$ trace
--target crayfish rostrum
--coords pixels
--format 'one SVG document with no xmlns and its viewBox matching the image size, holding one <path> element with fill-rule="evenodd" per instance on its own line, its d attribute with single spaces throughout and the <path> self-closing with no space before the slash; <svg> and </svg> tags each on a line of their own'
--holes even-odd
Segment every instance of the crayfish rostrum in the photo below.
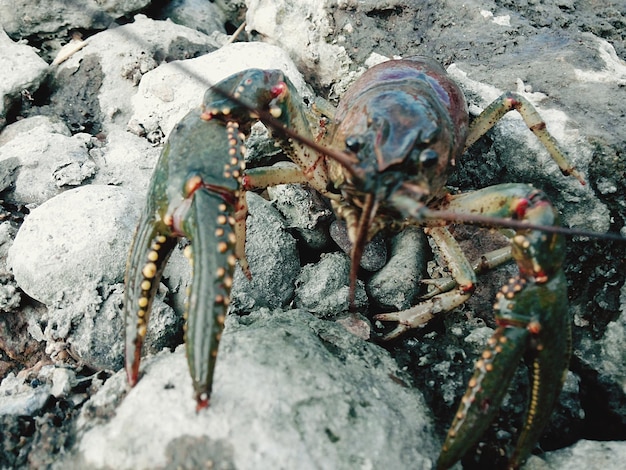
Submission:
<svg viewBox="0 0 626 470">
<path fill-rule="evenodd" d="M 341 101 L 322 146 L 313 140 L 305 107 L 291 83 L 279 70 L 248 70 L 229 77 L 207 91 L 201 108 L 192 111 L 174 128 L 154 172 L 147 201 L 130 254 L 125 293 L 126 329 L 126 369 L 131 385 L 138 381 L 140 354 L 153 298 L 166 262 L 179 236 L 190 239 L 193 280 L 189 294 L 186 333 L 187 355 L 199 408 L 209 405 L 212 377 L 236 262 L 251 277 L 244 253 L 247 206 L 244 192 L 284 183 L 305 183 L 329 199 L 338 218 L 345 219 L 353 246 L 351 280 L 353 288 L 364 244 L 377 232 L 410 225 L 424 226 L 446 259 L 455 282 L 408 310 L 377 315 L 375 319 L 398 325 L 386 337 L 396 336 L 462 304 L 472 295 L 477 275 L 445 225 L 452 221 L 467 221 L 474 218 L 507 220 L 516 231 L 511 240 L 511 256 L 517 263 L 520 273 L 501 289 L 495 300 L 496 330 L 477 364 L 445 441 L 437 468 L 449 468 L 475 443 L 494 418 L 519 361 L 524 356 L 530 365 L 531 397 L 525 424 L 509 462 L 512 469 L 524 462 L 542 432 L 560 392 L 569 361 L 571 332 L 563 270 L 564 240 L 558 230 L 549 230 L 559 225 L 557 213 L 543 192 L 525 184 L 502 184 L 463 194 L 450 194 L 445 190 L 446 178 L 457 157 L 509 111 L 516 108 L 565 174 L 582 178 L 559 149 L 537 112 L 524 98 L 511 92 L 503 95 L 470 124 L 464 94 L 437 63 L 420 57 L 389 61 L 372 68 L 359 78 Z M 261 118 L 295 166 L 245 169 L 243 142 L 252 124 Z"/>
</svg>

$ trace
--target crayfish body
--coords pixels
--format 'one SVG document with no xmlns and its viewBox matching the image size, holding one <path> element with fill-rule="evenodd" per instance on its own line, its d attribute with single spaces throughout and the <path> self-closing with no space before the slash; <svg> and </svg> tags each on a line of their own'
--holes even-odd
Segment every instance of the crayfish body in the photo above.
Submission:
<svg viewBox="0 0 626 470">
<path fill-rule="evenodd" d="M 569 361 L 570 333 L 566 286 L 562 270 L 564 244 L 562 235 L 531 227 L 559 225 L 556 211 L 543 193 L 526 184 L 503 184 L 455 196 L 444 191 L 447 176 L 456 159 L 510 109 L 517 109 L 563 171 L 582 179 L 561 152 L 533 107 L 519 95 L 508 92 L 488 108 L 470 126 L 464 94 L 439 65 L 425 58 L 388 61 L 367 71 L 346 94 L 340 104 L 325 142 L 328 150 L 313 141 L 307 114 L 295 89 L 280 71 L 248 70 L 232 76 L 207 91 L 201 109 L 191 111 L 173 131 L 157 165 L 146 204 L 130 254 L 126 280 L 126 368 L 131 385 L 137 382 L 141 348 L 152 303 L 165 262 L 179 237 L 186 237 L 192 242 L 193 280 L 189 295 L 186 341 L 187 354 L 199 408 L 209 405 L 212 377 L 236 260 L 250 276 L 244 253 L 246 209 L 245 191 L 283 183 L 304 183 L 328 197 L 338 217 L 345 220 L 353 247 L 351 281 L 353 286 L 363 246 L 377 231 L 411 225 L 423 225 L 446 258 L 455 283 L 408 310 L 374 316 L 377 320 L 395 322 L 397 327 L 386 337 L 392 338 L 464 303 L 473 291 L 477 275 L 437 214 L 476 215 L 504 218 L 535 225 L 518 227 L 512 239 L 511 255 L 521 271 L 499 293 L 495 303 L 497 329 L 478 363 L 443 447 L 437 468 L 449 468 L 475 444 L 493 419 L 522 356 L 530 361 L 531 398 L 525 424 L 509 464 L 514 469 L 524 462 L 544 428 L 560 392 Z M 244 168 L 242 144 L 251 124 L 260 118 L 295 165 L 291 168 Z"/>
</svg>

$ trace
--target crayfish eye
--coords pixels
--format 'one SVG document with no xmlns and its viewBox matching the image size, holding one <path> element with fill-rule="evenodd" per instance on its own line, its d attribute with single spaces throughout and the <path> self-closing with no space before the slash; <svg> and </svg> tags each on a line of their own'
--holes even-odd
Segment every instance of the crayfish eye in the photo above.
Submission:
<svg viewBox="0 0 626 470">
<path fill-rule="evenodd" d="M 432 167 L 436 165 L 439 159 L 438 153 L 432 149 L 426 149 L 419 153 L 419 162 L 423 168 L 428 168 Z"/>
<path fill-rule="evenodd" d="M 351 152 L 356 154 L 357 153 L 358 153 L 361 148 L 363 143 L 363 139 L 359 136 L 354 135 L 356 136 L 351 136 L 347 137 L 345 141 L 346 149 Z"/>
</svg>

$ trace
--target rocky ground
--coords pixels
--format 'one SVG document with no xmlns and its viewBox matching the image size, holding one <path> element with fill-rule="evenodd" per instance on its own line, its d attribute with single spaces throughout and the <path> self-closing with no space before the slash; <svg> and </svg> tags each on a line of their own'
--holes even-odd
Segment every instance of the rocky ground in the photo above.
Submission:
<svg viewBox="0 0 626 470">
<path fill-rule="evenodd" d="M 238 275 L 232 293 L 235 314 L 229 316 L 220 350 L 211 408 L 197 414 L 181 344 L 183 304 L 190 271 L 180 248 L 170 260 L 154 309 L 140 382 L 130 391 L 123 372 L 123 280 L 126 257 L 157 157 L 174 124 L 199 102 L 207 86 L 245 68 L 282 68 L 308 102 L 337 101 L 360 72 L 388 57 L 426 55 L 442 63 L 464 90 L 474 116 L 505 89 L 521 92 L 538 108 L 548 127 L 587 179 L 586 187 L 560 174 L 518 116 L 507 117 L 462 157 L 448 183 L 455 189 L 468 190 L 508 181 L 532 183 L 549 193 L 567 226 L 626 234 L 624 88 L 626 84 L 626 7 L 622 1 L 559 0 L 543 1 L 284 1 L 134 1 L 42 2 L 0 0 L 0 185 L 0 468 L 420 468 L 431 469 L 475 361 L 492 331 L 491 303 L 496 290 L 516 268 L 508 266 L 482 276 L 475 296 L 461 309 L 389 344 L 375 341 L 383 326 L 373 323 L 373 341 L 363 341 L 340 326 L 347 312 L 347 257 L 328 236 L 332 215 L 324 201 L 300 187 L 278 188 L 261 197 L 251 194 L 247 253 L 254 276 L 250 282 Z M 623 243 L 575 237 L 569 241 L 566 267 L 575 338 L 570 370 L 558 407 L 527 468 L 621 468 L 626 454 L 626 293 Z M 441 272 L 417 230 L 379 241 L 368 260 L 377 266 L 362 271 L 356 300 L 364 316 L 406 306 L 419 294 L 421 272 Z M 528 388 L 525 370 L 521 366 L 498 419 L 462 464 L 464 469 L 500 465 L 518 430 Z M 489 231 L 457 227 L 455 234 L 473 259 L 499 242 Z M 250 155 L 268 154 L 261 132 L 250 143 Z M 245 28 L 231 45 L 232 35 L 245 19 Z"/>
</svg>

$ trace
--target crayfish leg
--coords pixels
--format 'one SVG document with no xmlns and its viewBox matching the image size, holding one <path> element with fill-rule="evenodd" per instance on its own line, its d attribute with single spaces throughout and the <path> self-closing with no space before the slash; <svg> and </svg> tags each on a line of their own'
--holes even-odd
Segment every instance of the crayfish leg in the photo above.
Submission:
<svg viewBox="0 0 626 470">
<path fill-rule="evenodd" d="M 582 185 L 586 184 L 583 177 L 572 164 L 567 157 L 559 147 L 556 141 L 546 128 L 546 124 L 532 104 L 520 94 L 512 92 L 506 92 L 489 105 L 472 123 L 465 144 L 465 151 L 500 120 L 508 111 L 517 110 L 524 120 L 527 126 L 537 137 L 545 147 L 564 175 L 571 175 L 577 178 Z"/>
</svg>

